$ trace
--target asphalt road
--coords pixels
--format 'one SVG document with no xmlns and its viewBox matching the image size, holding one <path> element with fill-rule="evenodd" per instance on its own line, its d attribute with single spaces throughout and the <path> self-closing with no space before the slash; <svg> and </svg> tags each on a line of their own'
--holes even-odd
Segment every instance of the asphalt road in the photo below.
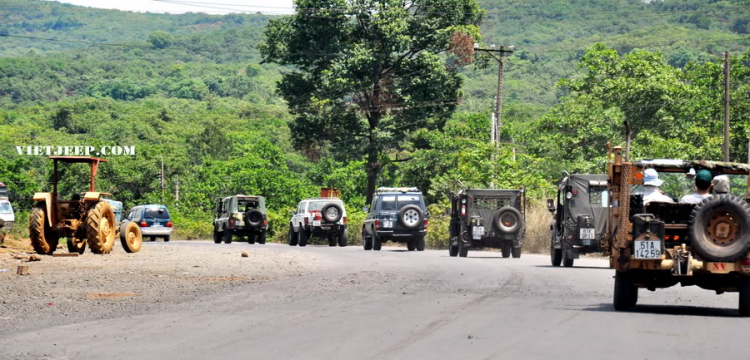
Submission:
<svg viewBox="0 0 750 360">
<path fill-rule="evenodd" d="M 315 258 L 315 264 L 296 276 L 260 283 L 250 283 L 152 312 L 135 315 L 50 326 L 40 322 L 36 328 L 0 335 L 0 359 L 473 359 L 704 359 L 708 357 L 748 359 L 744 329 L 750 327 L 750 319 L 737 318 L 737 294 L 717 294 L 694 287 L 674 288 L 653 292 L 642 290 L 637 308 L 629 313 L 615 312 L 611 304 L 614 273 L 603 259 L 580 259 L 574 268 L 551 268 L 548 256 L 524 254 L 521 259 L 503 259 L 495 252 L 470 252 L 469 258 L 450 258 L 446 251 L 407 252 L 396 248 L 385 248 L 380 252 L 363 251 L 361 247 L 333 248 L 315 246 L 302 248 L 279 245 L 215 244 L 204 242 L 147 243 L 146 251 L 157 251 L 162 247 L 204 247 L 206 252 L 244 249 L 259 257 L 288 251 Z"/>
</svg>

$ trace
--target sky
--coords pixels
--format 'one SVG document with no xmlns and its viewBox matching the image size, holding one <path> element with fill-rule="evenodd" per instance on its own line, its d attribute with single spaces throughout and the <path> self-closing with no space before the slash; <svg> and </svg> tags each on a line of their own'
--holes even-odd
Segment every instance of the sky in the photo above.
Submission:
<svg viewBox="0 0 750 360">
<path fill-rule="evenodd" d="M 172 13 L 201 12 L 211 14 L 223 14 L 243 12 L 253 13 L 258 12 L 269 14 L 287 14 L 292 13 L 292 0 L 54 0 L 62 3 L 99 8 L 141 12 Z"/>
</svg>

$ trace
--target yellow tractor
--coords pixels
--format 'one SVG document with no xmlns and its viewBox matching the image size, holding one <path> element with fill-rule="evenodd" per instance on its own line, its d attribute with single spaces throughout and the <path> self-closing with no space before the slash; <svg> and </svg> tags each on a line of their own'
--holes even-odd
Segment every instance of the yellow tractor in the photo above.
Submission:
<svg viewBox="0 0 750 360">
<path fill-rule="evenodd" d="M 83 254 L 87 245 L 95 255 L 110 253 L 114 245 L 115 239 L 119 236 L 124 249 L 130 253 L 138 252 L 141 248 L 142 238 L 139 226 L 131 221 L 119 226 L 122 202 L 103 198 L 112 194 L 97 192 L 95 188 L 95 179 L 99 165 L 107 160 L 101 158 L 81 156 L 49 156 L 54 161 L 53 174 L 53 191 L 44 193 L 35 193 L 33 197 L 35 204 L 30 217 L 29 232 L 31 243 L 35 251 L 40 254 L 51 254 L 56 250 L 61 237 L 67 238 L 68 252 Z M 59 200 L 58 187 L 59 175 L 57 163 L 87 163 L 90 167 L 89 191 L 73 195 L 71 200 Z"/>
</svg>

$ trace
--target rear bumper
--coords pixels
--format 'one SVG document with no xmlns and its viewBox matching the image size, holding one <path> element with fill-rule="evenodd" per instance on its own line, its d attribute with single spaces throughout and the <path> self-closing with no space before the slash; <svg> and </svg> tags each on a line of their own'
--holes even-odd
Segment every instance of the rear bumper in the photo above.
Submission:
<svg viewBox="0 0 750 360">
<path fill-rule="evenodd" d="M 325 223 L 318 226 L 311 226 L 310 231 L 313 235 L 328 234 L 340 234 L 345 231 L 347 226 L 342 224 L 325 224 Z"/>
<path fill-rule="evenodd" d="M 170 236 L 172 233 L 173 228 L 171 227 L 141 227 L 140 229 L 143 236 Z"/>
<path fill-rule="evenodd" d="M 406 231 L 402 230 L 376 230 L 375 232 L 378 237 L 386 240 L 390 240 L 396 242 L 404 242 L 409 239 L 417 237 L 421 237 L 425 236 L 427 231 L 423 229 L 419 230 Z"/>
</svg>

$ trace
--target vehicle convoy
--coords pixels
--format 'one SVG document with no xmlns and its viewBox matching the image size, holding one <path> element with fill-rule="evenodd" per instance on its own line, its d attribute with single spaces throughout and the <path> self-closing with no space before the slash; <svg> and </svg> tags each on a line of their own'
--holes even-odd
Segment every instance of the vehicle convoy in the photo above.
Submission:
<svg viewBox="0 0 750 360">
<path fill-rule="evenodd" d="M 748 177 L 750 166 L 744 164 L 708 161 L 656 160 L 629 161 L 627 154 L 624 158 L 620 147 L 616 147 L 609 165 L 610 190 L 612 195 L 606 227 L 611 240 L 612 251 L 610 259 L 611 266 L 615 268 L 614 308 L 620 311 L 627 310 L 637 303 L 639 287 L 652 290 L 678 285 L 696 285 L 720 294 L 724 292 L 739 292 L 739 316 L 750 316 L 750 208 L 748 204 Z M 726 194 L 714 194 L 695 204 L 655 201 L 644 203 L 644 194 L 636 189 L 644 184 L 644 171 L 654 169 L 659 175 L 657 184 L 668 197 L 676 198 L 686 179 L 686 172 L 706 170 L 713 176 L 725 174 L 736 187 Z"/>
<path fill-rule="evenodd" d="M 152 204 L 150 205 L 141 205 L 133 207 L 123 221 L 126 222 L 132 221 L 139 226 L 143 237 L 155 241 L 157 237 L 163 238 L 164 242 L 169 242 L 173 229 L 173 223 L 169 211 L 165 205 Z"/>
<path fill-rule="evenodd" d="M 347 216 L 344 204 L 338 197 L 338 192 L 333 189 L 325 188 L 321 190 L 321 197 L 303 200 L 299 202 L 296 211 L 292 211 L 289 225 L 288 242 L 290 246 L 299 246 L 303 247 L 307 245 L 310 238 L 314 236 L 327 239 L 329 246 L 334 247 L 337 245 L 344 248 L 348 243 Z"/>
<path fill-rule="evenodd" d="M 597 253 L 608 253 L 609 247 L 605 245 L 605 229 L 608 205 L 609 201 L 607 185 L 607 175 L 571 174 L 566 172 L 559 183 L 556 199 L 547 199 L 548 208 L 554 218 L 550 226 L 550 254 L 552 266 L 559 266 L 572 267 L 575 259 L 578 259 L 580 254 Z"/>
<path fill-rule="evenodd" d="M 246 238 L 248 243 L 253 244 L 257 242 L 259 244 L 265 244 L 269 226 L 268 222 L 265 199 L 263 196 L 249 195 L 234 195 L 217 200 L 215 207 L 215 213 L 213 225 L 214 229 L 213 234 L 214 242 L 218 244 L 222 242 L 228 244 L 232 242 L 233 237 Z"/>
<path fill-rule="evenodd" d="M 486 247 L 501 249 L 503 257 L 520 258 L 524 231 L 525 193 L 524 189 L 510 190 L 478 189 L 464 189 L 452 195 L 451 205 L 449 256 L 467 257 L 469 248 L 476 249 Z"/>
<path fill-rule="evenodd" d="M 116 238 L 119 236 L 123 247 L 127 252 L 139 252 L 142 240 L 140 229 L 135 223 L 129 222 L 120 225 L 119 219 L 122 208 L 121 202 L 103 198 L 109 194 L 95 191 L 95 179 L 99 165 L 107 160 L 101 158 L 78 156 L 49 156 L 53 161 L 53 191 L 45 193 L 35 193 L 33 197 L 35 204 L 30 217 L 29 234 L 33 248 L 38 254 L 51 254 L 57 249 L 60 237 L 67 238 L 68 251 L 83 254 L 87 244 L 93 253 L 104 254 L 111 252 Z M 58 186 L 59 180 L 59 163 L 67 164 L 82 163 L 88 164 L 90 168 L 89 185 L 88 191 L 81 193 L 73 193 L 70 200 L 61 200 Z"/>
<path fill-rule="evenodd" d="M 382 187 L 377 189 L 374 195 L 371 208 L 363 208 L 367 215 L 363 223 L 362 234 L 364 250 L 381 250 L 382 244 L 389 240 L 394 242 L 405 243 L 409 251 L 423 251 L 425 247 L 425 238 L 428 225 L 427 212 L 422 193 L 416 188 L 388 188 Z"/>
</svg>

